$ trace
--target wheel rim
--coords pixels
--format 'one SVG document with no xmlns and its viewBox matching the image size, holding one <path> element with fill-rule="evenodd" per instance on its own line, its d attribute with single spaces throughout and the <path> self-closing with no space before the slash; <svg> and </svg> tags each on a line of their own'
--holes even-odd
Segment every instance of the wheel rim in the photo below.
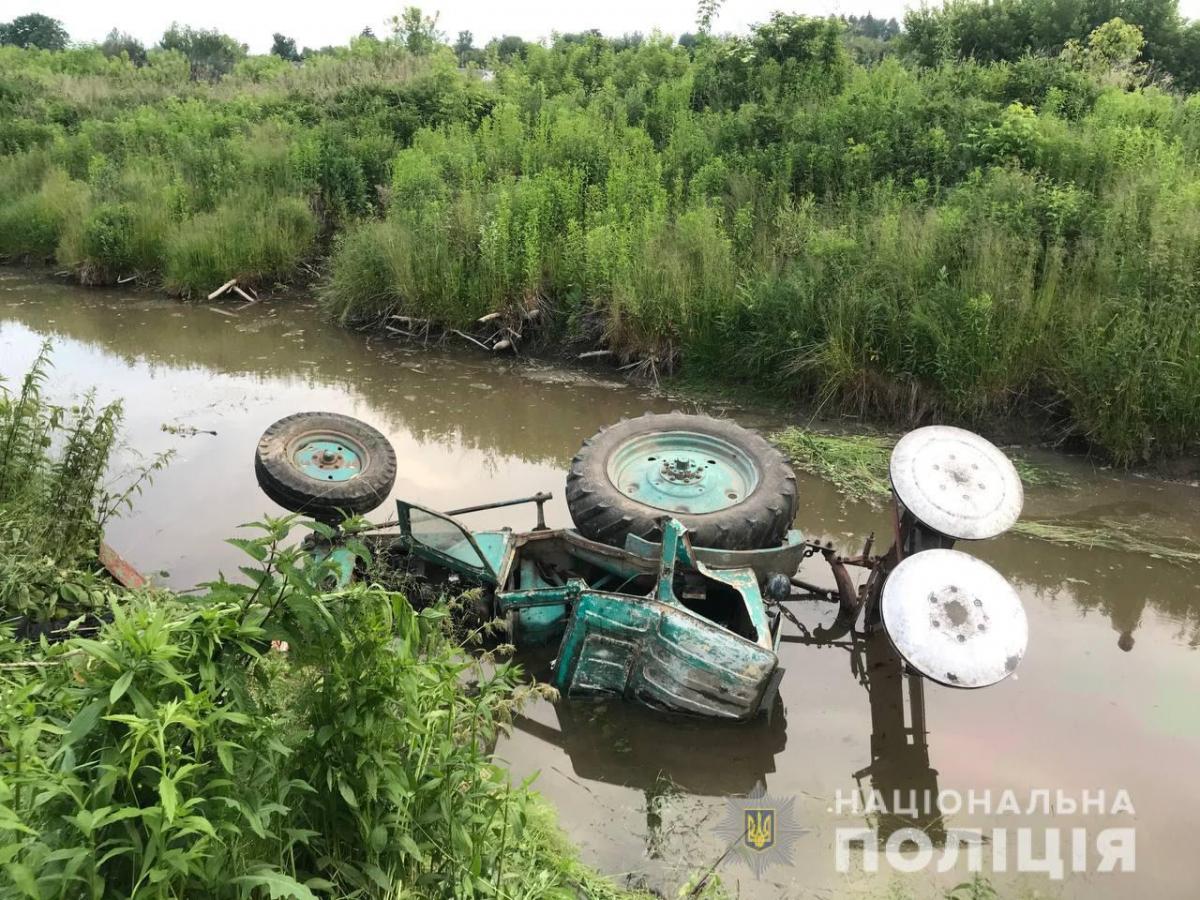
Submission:
<svg viewBox="0 0 1200 900">
<path fill-rule="evenodd" d="M 339 483 L 348 481 L 360 475 L 366 466 L 367 453 L 361 444 L 345 435 L 329 433 L 311 433 L 302 436 L 293 441 L 289 449 L 288 458 L 291 464 L 298 472 L 315 481 L 326 483 Z"/>
<path fill-rule="evenodd" d="M 711 435 L 688 432 L 662 432 L 634 437 L 617 448 L 608 461 L 607 474 L 612 484 L 621 494 L 634 501 L 668 513 L 705 514 L 729 508 L 743 502 L 757 487 L 760 476 L 752 458 L 733 443 Z"/>
</svg>

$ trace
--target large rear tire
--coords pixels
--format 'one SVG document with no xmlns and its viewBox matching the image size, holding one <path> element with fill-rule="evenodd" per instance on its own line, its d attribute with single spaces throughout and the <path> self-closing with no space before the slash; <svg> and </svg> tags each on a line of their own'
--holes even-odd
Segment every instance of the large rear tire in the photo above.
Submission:
<svg viewBox="0 0 1200 900">
<path fill-rule="evenodd" d="M 690 530 L 694 546 L 734 550 L 767 548 L 779 544 L 794 520 L 797 507 L 796 477 L 782 455 L 758 435 L 726 420 L 678 413 L 646 415 L 605 428 L 586 441 L 572 462 L 567 481 L 567 503 L 578 531 L 588 538 L 621 547 L 629 533 L 651 540 L 661 539 L 661 520 L 672 515 Z"/>
<path fill-rule="evenodd" d="M 288 416 L 272 424 L 261 437 L 255 452 L 255 471 L 259 485 L 269 498 L 289 511 L 303 513 L 318 519 L 336 520 L 344 513 L 363 514 L 371 511 L 387 499 L 394 484 L 397 468 L 395 452 L 384 435 L 366 423 L 338 413 L 306 412 Z"/>
</svg>

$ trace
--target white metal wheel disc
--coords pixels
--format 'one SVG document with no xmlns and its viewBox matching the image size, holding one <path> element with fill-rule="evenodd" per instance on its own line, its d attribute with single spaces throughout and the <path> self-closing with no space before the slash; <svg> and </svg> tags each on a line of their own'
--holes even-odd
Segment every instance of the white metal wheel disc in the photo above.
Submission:
<svg viewBox="0 0 1200 900">
<path fill-rule="evenodd" d="M 953 688 L 980 688 L 1003 680 L 1016 669 L 1025 652 L 1028 640 L 1027 617 L 1015 589 L 1000 573 L 984 562 L 958 550 L 930 549 L 905 558 L 890 574 L 884 584 L 881 601 L 882 620 L 890 640 L 903 659 L 923 676 Z"/>
<path fill-rule="evenodd" d="M 976 540 L 994 537 L 1009 529 L 1018 519 L 1023 503 L 1022 483 L 1011 461 L 993 444 L 972 432 L 949 426 L 928 426 L 908 433 L 898 442 L 891 455 L 890 476 L 894 492 L 902 504 L 923 524 L 943 535 L 955 539 Z"/>
</svg>

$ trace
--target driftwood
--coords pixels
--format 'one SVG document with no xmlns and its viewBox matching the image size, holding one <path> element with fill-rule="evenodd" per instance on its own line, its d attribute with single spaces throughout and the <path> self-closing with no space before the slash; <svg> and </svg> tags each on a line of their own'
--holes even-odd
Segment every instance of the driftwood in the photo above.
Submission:
<svg viewBox="0 0 1200 900">
<path fill-rule="evenodd" d="M 492 347 L 492 351 L 498 351 L 508 349 L 512 347 L 512 341 L 505 339 L 496 342 Z"/>
<path fill-rule="evenodd" d="M 257 302 L 257 297 L 252 297 L 236 285 L 231 289 L 246 301 L 245 307 Z"/>
<path fill-rule="evenodd" d="M 501 314 L 500 312 L 493 312 L 480 317 L 477 321 L 482 324 L 493 321 L 500 318 Z"/>
<path fill-rule="evenodd" d="M 614 351 L 610 350 L 594 350 L 581 353 L 578 356 L 579 359 L 587 359 L 592 358 L 605 357 L 614 355 Z"/>
<path fill-rule="evenodd" d="M 469 341 L 484 350 L 488 350 L 492 349 L 485 344 L 465 333 L 454 328 L 452 332 Z"/>
<path fill-rule="evenodd" d="M 116 282 L 119 285 L 127 283 L 136 280 L 137 276 L 138 275 L 134 274 L 122 278 L 118 278 Z"/>
<path fill-rule="evenodd" d="M 210 301 L 214 300 L 236 285 L 238 280 L 235 278 L 231 279 L 208 295 L 207 298 Z"/>
</svg>

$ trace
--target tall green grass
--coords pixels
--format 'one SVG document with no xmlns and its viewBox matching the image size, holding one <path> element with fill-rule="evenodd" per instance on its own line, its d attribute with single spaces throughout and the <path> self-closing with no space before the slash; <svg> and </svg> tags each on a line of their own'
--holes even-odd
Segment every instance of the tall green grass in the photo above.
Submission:
<svg viewBox="0 0 1200 900">
<path fill-rule="evenodd" d="M 166 239 L 164 250 L 164 283 L 167 291 L 193 297 L 203 295 L 230 278 L 238 278 L 242 284 L 258 285 L 291 280 L 300 262 L 311 253 L 317 230 L 316 219 L 305 200 L 297 197 L 273 197 L 251 190 L 228 199 L 213 212 L 200 214 L 179 225 Z"/>
</svg>

